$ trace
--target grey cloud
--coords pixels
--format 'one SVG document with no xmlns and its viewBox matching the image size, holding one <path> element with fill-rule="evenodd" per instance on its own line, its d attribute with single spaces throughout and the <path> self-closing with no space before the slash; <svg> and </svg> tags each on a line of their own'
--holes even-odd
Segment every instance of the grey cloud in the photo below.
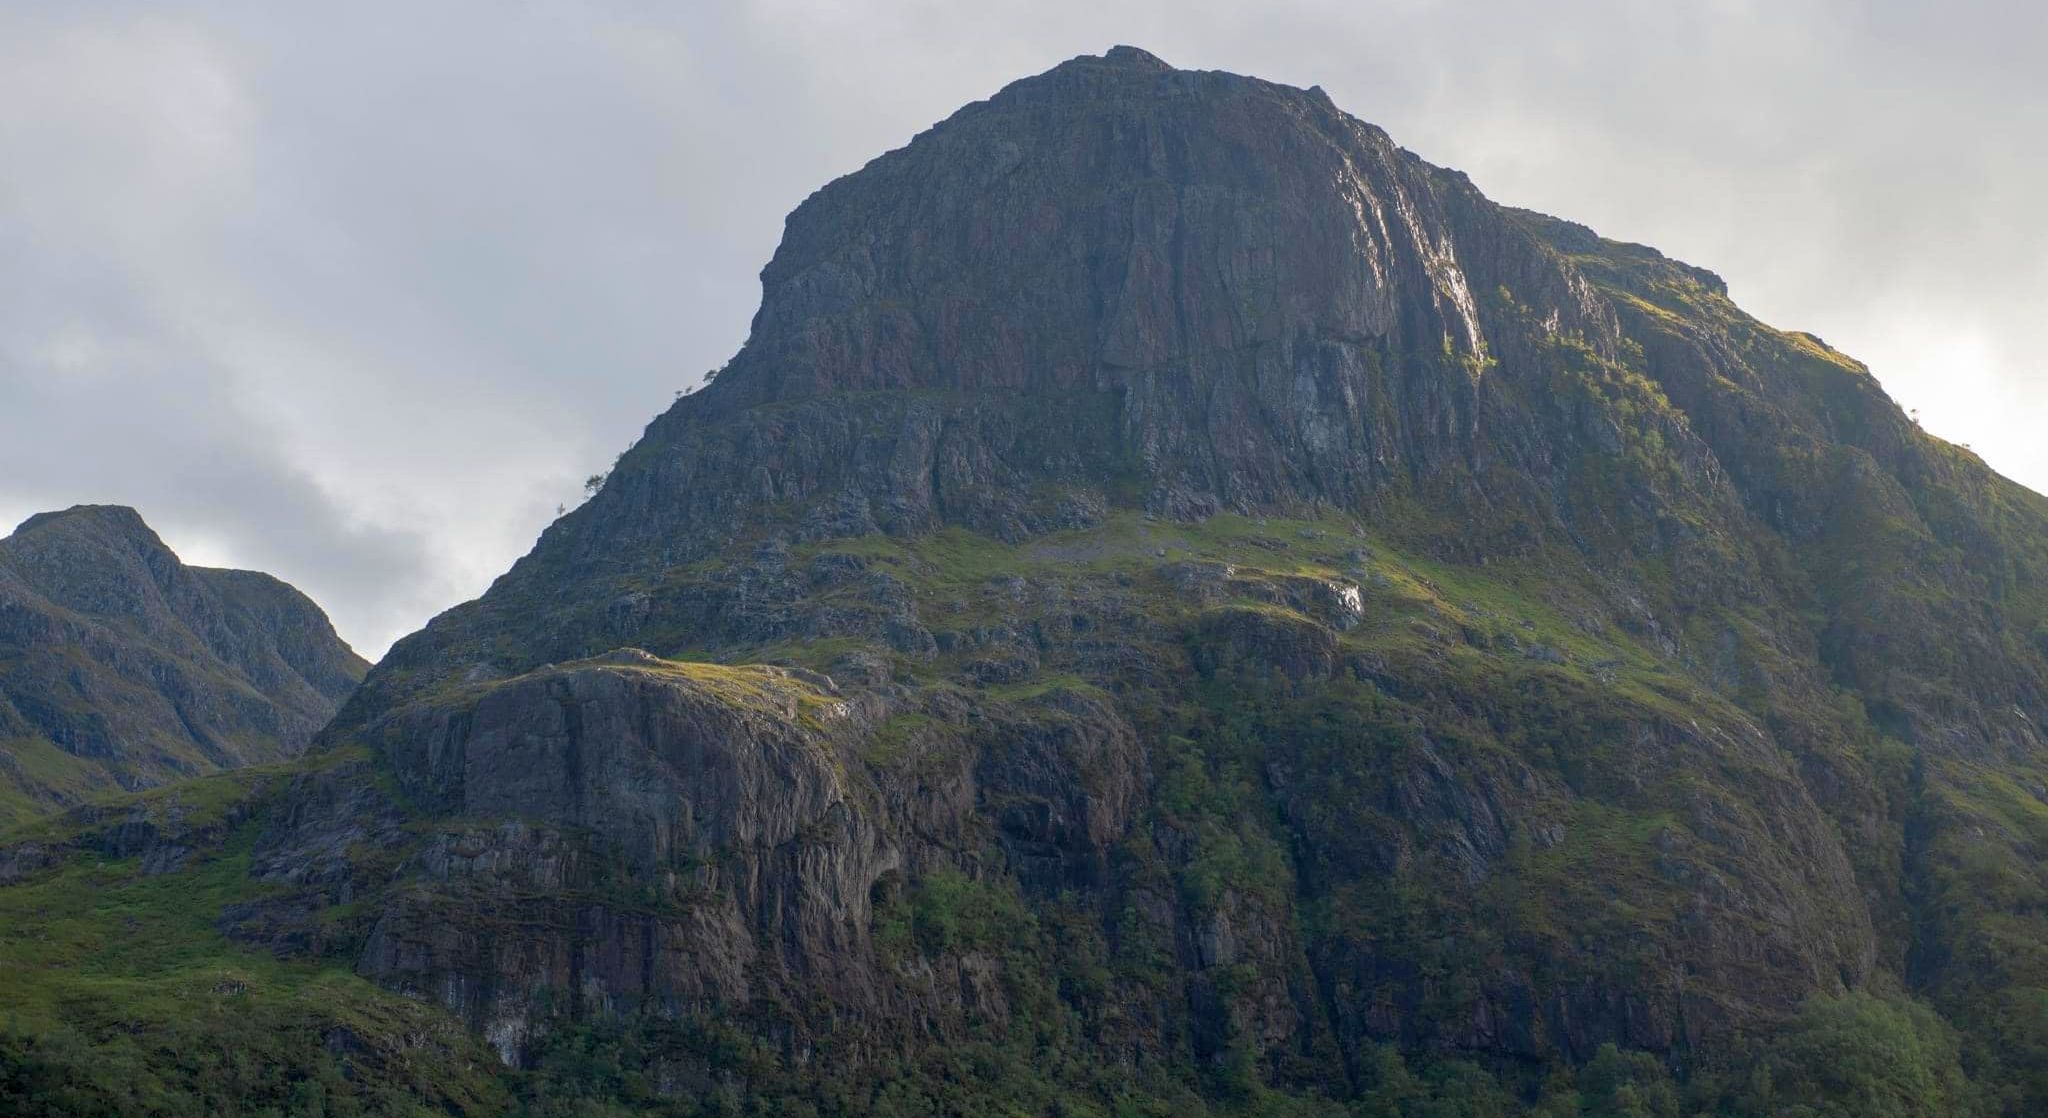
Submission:
<svg viewBox="0 0 2048 1118">
<path fill-rule="evenodd" d="M 2034 356 L 2048 348 L 2048 230 L 2035 201 L 2048 185 L 2048 83 L 2033 57 L 2048 19 L 2029 6 L 1743 2 L 1661 5 L 1602 0 L 1571 4 L 1033 2 L 842 4 L 761 1 L 725 4 L 80 4 L 0 10 L 0 517 L 87 499 L 137 503 L 175 545 L 206 559 L 269 568 L 314 593 L 367 653 L 484 585 L 679 390 L 741 342 L 785 213 L 808 193 L 1012 78 L 1126 41 L 1176 62 L 1318 85 L 1428 158 L 1467 170 L 1496 199 L 1553 211 L 1722 271 L 1746 305 L 1782 327 L 1810 329 L 1859 357 L 1936 432 L 1969 443 L 2018 479 L 2048 488 L 2048 453 L 2034 436 L 2048 399 Z"/>
</svg>

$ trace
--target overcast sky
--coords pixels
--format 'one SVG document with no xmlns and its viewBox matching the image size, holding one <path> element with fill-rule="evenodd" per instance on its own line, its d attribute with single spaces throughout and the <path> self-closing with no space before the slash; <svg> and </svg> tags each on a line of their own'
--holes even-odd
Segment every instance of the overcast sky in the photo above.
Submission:
<svg viewBox="0 0 2048 1118">
<path fill-rule="evenodd" d="M 366 655 L 483 588 L 662 408 L 740 345 L 785 213 L 811 191 L 1011 79 L 1126 41 L 1184 67 L 1228 69 L 1327 89 L 1338 104 L 1432 161 L 1464 169 L 1494 199 L 1557 213 L 1721 272 L 1740 303 L 1775 325 L 1811 330 L 1860 359 L 1935 433 L 1971 445 L 2007 475 L 2048 490 L 2048 66 L 2048 16 L 2035 4 L 1722 2 L 1493 3 L 1333 2 L 619 3 L 0 3 L 0 522 L 79 502 L 132 503 L 188 561 L 267 569 L 311 593 Z"/>
</svg>

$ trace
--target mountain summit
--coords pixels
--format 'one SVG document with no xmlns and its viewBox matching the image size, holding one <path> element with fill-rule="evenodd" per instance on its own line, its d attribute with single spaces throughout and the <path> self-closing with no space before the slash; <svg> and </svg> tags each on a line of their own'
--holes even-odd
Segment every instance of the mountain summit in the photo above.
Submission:
<svg viewBox="0 0 2048 1118">
<path fill-rule="evenodd" d="M 356 1025 L 302 1055 L 333 1083 L 385 1084 L 464 1110 L 451 1085 L 690 1114 L 746 1105 L 795 1113 L 1579 1113 L 1678 1113 L 1774 1114 L 1867 1102 L 1836 1067 L 1899 1066 L 1920 1114 L 2048 1105 L 2031 1056 L 2048 1044 L 2048 908 L 2038 852 L 2048 840 L 2048 503 L 1916 428 L 1857 362 L 1743 315 L 1715 275 L 1550 217 L 1501 207 L 1309 90 L 1171 66 L 1122 47 L 1013 84 L 814 194 L 791 215 L 747 343 L 713 381 L 654 421 L 588 504 L 564 517 L 486 594 L 399 643 L 348 702 L 290 785 L 259 788 L 234 818 L 252 853 L 220 926 L 236 942 L 329 962 L 338 1019 L 375 1020 L 391 990 L 443 1008 L 518 1072 L 498 1088 L 416 1074 Z"/>
<path fill-rule="evenodd" d="M 646 538 L 673 538 L 682 499 L 770 505 L 821 492 L 848 501 L 840 527 L 914 530 L 947 521 L 1008 536 L 1075 520 L 1114 484 L 1120 501 L 1179 518 L 1315 503 L 1362 508 L 1390 491 L 1502 458 L 1510 468 L 1539 468 L 1497 428 L 1522 419 L 1504 393 L 1481 387 L 1486 369 L 1508 364 L 1527 375 L 1534 347 L 1569 337 L 1600 359 L 1617 359 L 1622 341 L 1615 313 L 1529 223 L 1486 202 L 1462 176 L 1423 164 L 1377 129 L 1338 112 L 1325 96 L 1228 74 L 1177 72 L 1142 52 L 1125 48 L 1016 83 L 808 198 L 789 218 L 783 243 L 763 273 L 763 302 L 747 344 L 709 387 L 652 427 L 643 449 L 692 447 L 712 439 L 748 477 L 702 492 L 694 479 L 618 475 L 660 518 L 640 527 Z M 787 440 L 778 453 L 743 453 L 739 440 Z M 1067 404 L 1051 416 L 1035 404 L 1049 395 Z M 859 408 L 860 431 L 846 430 L 845 408 Z M 850 444 L 856 434 L 889 447 Z"/>
<path fill-rule="evenodd" d="M 133 509 L 117 506 L 79 506 L 32 516 L 0 544 L 0 813 L 19 817 L 99 791 L 148 787 L 176 778 L 296 755 L 368 670 L 334 632 L 320 609 L 293 588 L 265 574 L 184 566 Z"/>
</svg>

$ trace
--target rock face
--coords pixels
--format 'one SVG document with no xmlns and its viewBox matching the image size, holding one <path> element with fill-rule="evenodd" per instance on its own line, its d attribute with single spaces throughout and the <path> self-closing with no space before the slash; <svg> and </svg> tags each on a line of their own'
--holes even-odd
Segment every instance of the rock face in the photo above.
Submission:
<svg viewBox="0 0 2048 1118">
<path fill-rule="evenodd" d="M 1548 450 L 1506 422 L 1517 414 L 1484 380 L 1536 372 L 1532 355 L 1553 339 L 1572 336 L 1597 356 L 1614 358 L 1623 344 L 1613 309 L 1526 225 L 1486 202 L 1461 175 L 1425 164 L 1321 95 L 1226 74 L 1179 72 L 1138 51 L 1075 60 L 964 109 L 911 144 L 820 190 L 790 216 L 783 244 L 763 273 L 764 300 L 748 343 L 709 389 L 659 420 L 606 506 L 637 508 L 627 539 L 585 529 L 559 546 L 673 551 L 704 527 L 735 528 L 777 504 L 832 498 L 828 531 L 917 530 L 954 522 L 1005 535 L 1085 522 L 1097 506 L 1073 493 L 1117 476 L 1123 497 L 1174 517 L 1318 502 L 1361 508 L 1395 485 L 1497 463 L 1545 481 Z M 1481 296 L 1512 289 L 1512 310 Z"/>
<path fill-rule="evenodd" d="M 459 706 L 419 712 L 427 722 L 391 728 L 392 753 L 423 744 L 428 752 L 397 763 L 407 792 L 438 813 L 482 820 L 531 819 L 550 825 L 541 831 L 517 823 L 442 835 L 419 858 L 435 889 L 541 894 L 536 910 L 561 912 L 560 933 L 534 942 L 487 940 L 446 919 L 440 894 L 426 893 L 380 919 L 361 964 L 364 971 L 423 995 L 460 991 L 461 1008 L 495 1038 L 527 1036 L 534 997 L 554 988 L 592 988 L 617 1009 L 732 1003 L 747 997 L 751 970 L 793 967 L 783 981 L 809 983 L 850 998 L 862 975 L 826 963 L 860 953 L 868 920 L 868 891 L 845 883 L 872 881 L 902 857 L 878 830 L 874 805 L 855 811 L 844 758 L 848 704 L 783 669 L 666 663 L 644 653 L 624 653 L 510 680 Z M 594 888 L 607 871 L 647 891 L 641 903 L 690 909 L 685 923 L 607 912 L 594 927 L 548 894 Z M 571 842 L 552 829 L 566 824 L 580 834 Z"/>
<path fill-rule="evenodd" d="M 0 788 L 17 814 L 55 805 L 93 791 L 142 788 L 180 777 L 296 755 L 360 680 L 368 666 L 339 639 L 318 607 L 295 589 L 265 574 L 185 567 L 130 508 L 82 506 L 30 518 L 0 544 Z"/>
<path fill-rule="evenodd" d="M 1392 1114 L 1401 1058 L 1441 1068 L 1438 1086 L 1489 1076 L 1526 1101 L 1588 1061 L 1707 1075 L 1741 1060 L 1814 999 L 1909 992 L 1931 1000 L 1995 1060 L 2025 1062 L 2048 981 L 2042 845 L 2048 842 L 2048 503 L 1916 429 L 1853 360 L 1743 316 L 1714 275 L 1544 216 L 1505 209 L 1307 91 L 1225 74 L 1185 72 L 1123 47 L 1014 84 L 806 200 L 769 265 L 752 337 L 712 384 L 658 418 L 596 493 L 489 590 L 396 645 L 322 735 L 337 764 L 298 781 L 251 827 L 260 896 L 223 917 L 234 940 L 328 959 L 463 1017 L 508 1063 L 545 1077 L 602 1049 L 658 1099 L 826 1113 L 1026 1111 L 1256 1109 L 1274 1091 Z"/>
<path fill-rule="evenodd" d="M 520 1061 L 561 1022 L 619 1013 L 676 1021 L 742 1011 L 793 1060 L 821 1044 L 869 1054 L 1005 1019 L 1050 988 L 1046 1013 L 1147 1067 L 1248 1058 L 1265 1082 L 1292 1087 L 1355 1078 L 1374 1045 L 1572 1062 L 1611 1042 L 1679 1058 L 1783 1019 L 1807 997 L 1906 979 L 1940 995 L 1957 928 L 1923 908 L 1941 880 L 1972 767 L 2040 765 L 2048 672 L 2037 644 L 2048 505 L 1911 427 L 1860 365 L 1741 316 L 1713 275 L 1546 217 L 1501 208 L 1310 92 L 1225 74 L 1184 72 L 1123 47 L 1012 85 L 811 197 L 790 218 L 748 343 L 711 385 L 657 419 L 592 502 L 561 520 L 492 592 L 397 646 L 328 733 L 373 746 L 424 810 L 472 821 L 433 838 L 367 942 L 361 972 L 451 1004 Z M 1037 938 L 1005 955 L 987 937 L 897 934 L 959 880 L 1023 906 Z M 758 674 L 727 692 L 667 659 L 581 660 L 629 644 L 668 658 L 807 666 L 831 682 Z M 447 917 L 517 895 L 515 925 Z M 606 893 L 625 882 L 653 899 L 635 908 Z"/>
</svg>

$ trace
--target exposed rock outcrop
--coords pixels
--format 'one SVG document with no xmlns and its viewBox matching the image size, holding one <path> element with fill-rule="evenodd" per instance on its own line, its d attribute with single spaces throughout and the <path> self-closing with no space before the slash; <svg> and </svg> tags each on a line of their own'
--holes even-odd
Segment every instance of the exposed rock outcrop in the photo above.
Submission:
<svg viewBox="0 0 2048 1118">
<path fill-rule="evenodd" d="M 1713 276 L 1540 216 L 1503 209 L 1309 91 L 1170 66 L 1123 47 L 1012 85 L 813 196 L 791 216 L 747 344 L 712 384 L 657 419 L 590 504 L 561 520 L 489 594 L 399 644 L 334 726 L 332 741 L 372 743 L 423 811 L 464 821 L 416 855 L 360 966 L 383 981 L 450 1002 L 522 1059 L 566 996 L 579 1013 L 753 1012 L 794 1053 L 858 1020 L 874 1046 L 950 1034 L 973 1012 L 1008 1014 L 1031 979 L 948 933 L 900 941 L 957 876 L 1093 936 L 1107 990 L 1067 1001 L 1104 1043 L 1166 1062 L 1252 1051 L 1273 1083 L 1314 1082 L 1379 1044 L 1572 1061 L 1610 1042 L 1674 1055 L 1782 1019 L 1806 996 L 1861 986 L 1903 959 L 1901 849 L 1900 774 L 1871 759 L 1880 734 L 1951 756 L 2036 755 L 2044 664 L 1967 614 L 1970 594 L 2041 568 L 2041 545 L 1946 516 L 1923 530 L 1966 548 L 1959 567 L 1912 543 L 1881 578 L 1826 541 L 1868 523 L 1955 499 L 2048 526 L 2042 503 L 1908 429 L 1860 366 L 1740 317 Z M 1873 620 L 1912 618 L 2009 655 L 1959 685 L 1883 676 Z M 1789 457 L 1815 447 L 1842 463 L 1835 511 L 1788 490 Z M 621 644 L 741 664 L 765 658 L 836 674 L 838 682 L 611 654 Z M 517 921 L 446 919 L 516 895 Z M 1831 697 L 1846 685 L 1877 702 L 1875 726 Z M 934 966 L 980 993 L 941 997 Z"/>
</svg>

